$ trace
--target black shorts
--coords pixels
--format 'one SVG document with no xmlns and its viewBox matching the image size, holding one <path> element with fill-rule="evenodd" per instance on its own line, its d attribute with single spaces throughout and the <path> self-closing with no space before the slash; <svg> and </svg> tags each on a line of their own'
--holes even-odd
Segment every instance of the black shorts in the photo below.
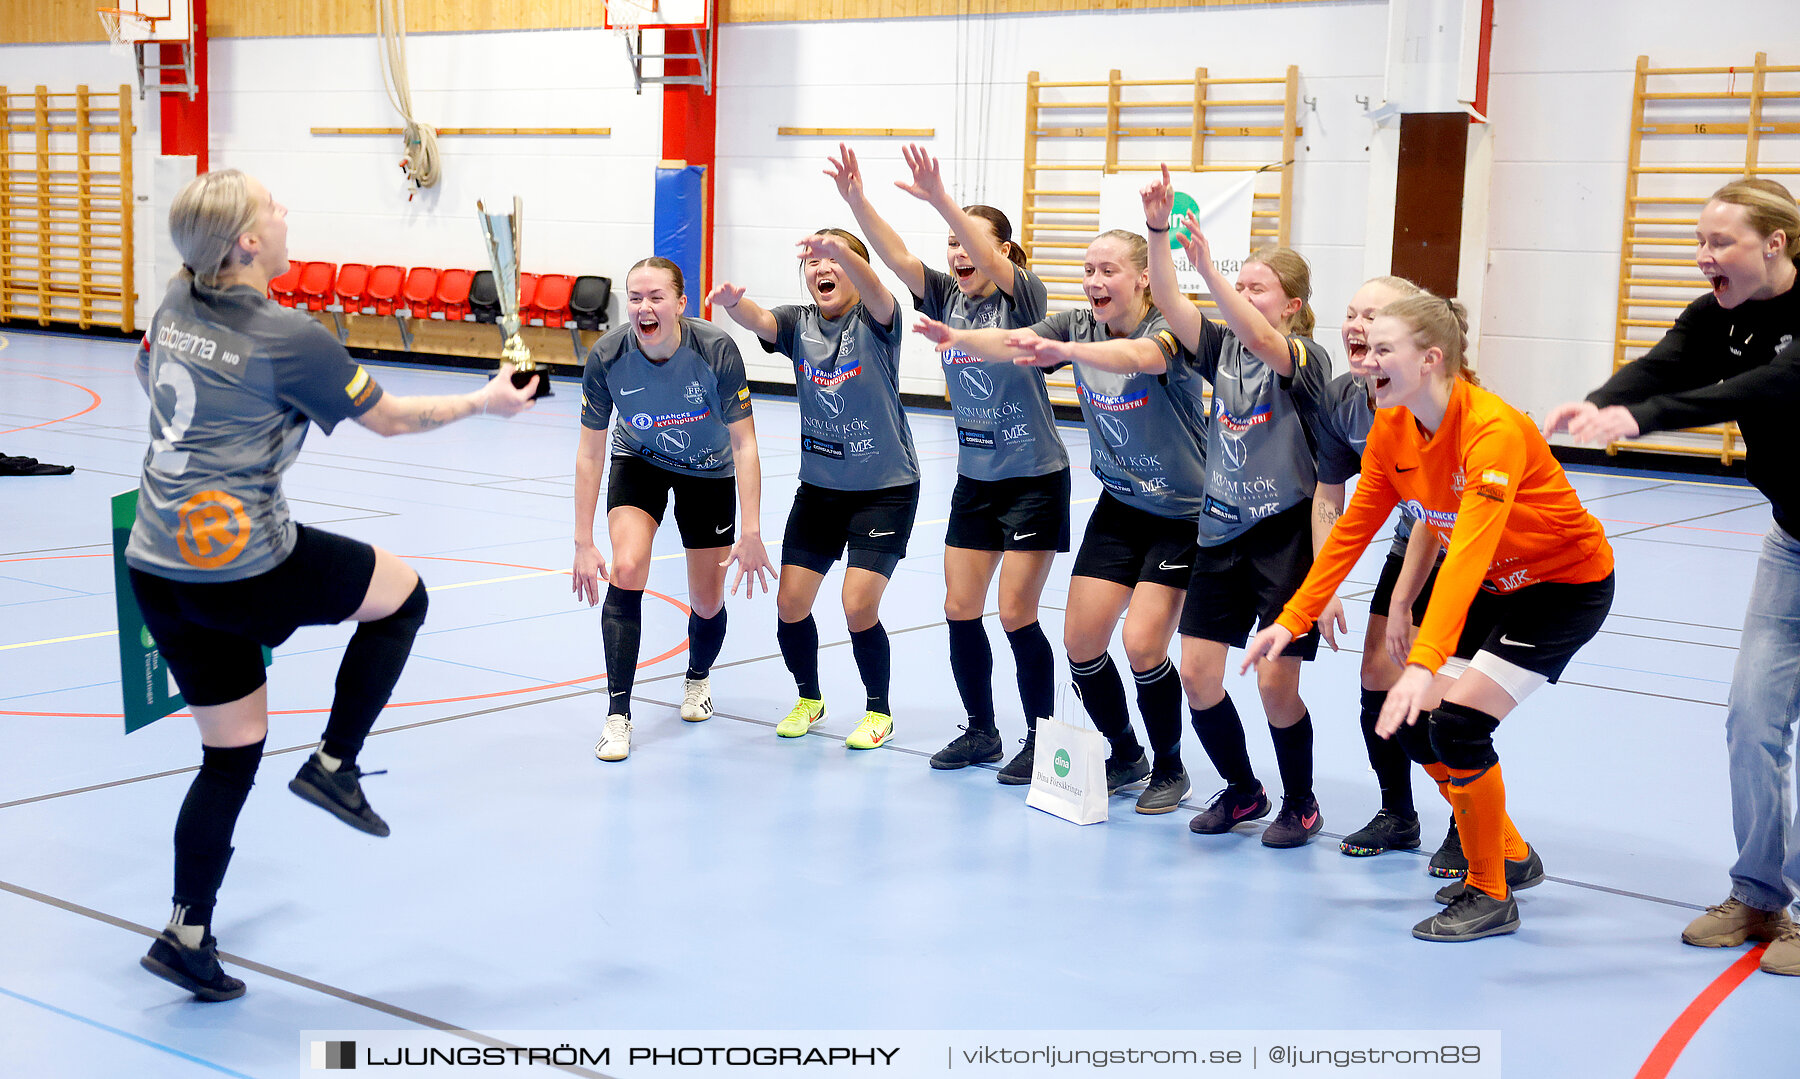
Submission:
<svg viewBox="0 0 1800 1079">
<path fill-rule="evenodd" d="M 1390 551 L 1383 564 L 1374 593 L 1369 598 L 1370 616 L 1388 618 L 1394 589 L 1403 568 L 1404 554 Z M 1441 559 L 1431 570 L 1419 594 L 1412 605 L 1412 621 L 1416 626 L 1423 620 L 1441 565 Z M 1420 542 L 1431 540 L 1431 536 L 1425 536 Z"/>
<path fill-rule="evenodd" d="M 867 491 L 843 491 L 800 482 L 784 531 L 782 564 L 798 566 L 824 575 L 848 547 L 848 565 L 891 576 L 905 552 L 916 515 L 920 491 L 919 483 Z"/>
<path fill-rule="evenodd" d="M 1503 594 L 1480 590 L 1471 604 L 1454 656 L 1471 660 L 1479 650 L 1556 682 L 1576 652 L 1601 630 L 1614 598 L 1614 574 L 1597 581 L 1577 584 L 1542 582 Z"/>
<path fill-rule="evenodd" d="M 1070 514 L 1071 472 L 1067 469 L 1039 476 L 983 481 L 959 475 L 954 489 L 945 541 L 946 546 L 983 551 L 1044 551 L 1067 552 L 1070 548 Z"/>
<path fill-rule="evenodd" d="M 375 549 L 362 542 L 298 524 L 296 546 L 286 559 L 267 573 L 242 580 L 214 583 L 176 581 L 132 568 L 130 581 L 146 624 L 188 705 L 208 706 L 233 702 L 258 689 L 266 679 L 261 648 L 281 645 L 300 626 L 337 624 L 353 616 L 366 597 L 375 566 Z"/>
<path fill-rule="evenodd" d="M 1073 566 L 1072 576 L 1097 578 L 1130 587 L 1143 583 L 1152 583 L 1185 590 L 1193 568 L 1198 524 L 1192 519 L 1165 518 L 1130 505 L 1103 491 L 1091 515 Z"/>
<path fill-rule="evenodd" d="M 671 490 L 674 494 L 676 523 L 685 549 L 706 549 L 732 546 L 735 540 L 736 488 L 735 477 L 700 477 L 674 472 L 636 456 L 613 456 L 607 486 L 607 511 L 623 506 L 641 509 L 661 525 Z"/>
<path fill-rule="evenodd" d="M 1180 634 L 1242 648 L 1253 629 L 1271 625 L 1304 582 L 1312 564 L 1311 502 L 1304 502 L 1256 523 L 1247 531 L 1221 545 L 1198 547 L 1195 569 L 1188 586 L 1180 622 Z M 1280 655 L 1312 660 L 1316 654 L 1320 633 L 1316 625 L 1308 633 L 1292 641 Z"/>
</svg>

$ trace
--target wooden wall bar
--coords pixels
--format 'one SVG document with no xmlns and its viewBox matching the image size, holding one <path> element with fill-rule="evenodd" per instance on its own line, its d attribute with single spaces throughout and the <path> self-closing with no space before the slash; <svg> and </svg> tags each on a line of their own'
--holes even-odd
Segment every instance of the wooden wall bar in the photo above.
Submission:
<svg viewBox="0 0 1800 1079">
<path fill-rule="evenodd" d="M 909 17 L 940 17 L 1054 11 L 1114 11 L 1176 7 L 1225 7 L 1252 4 L 1317 4 L 1329 0 L 719 0 L 720 23 L 827 21 Z M 375 35 L 375 6 L 366 0 L 208 0 L 208 31 L 213 38 L 339 35 Z M 408 32 L 523 30 L 595 27 L 605 24 L 602 0 L 459 0 L 455 3 L 414 1 L 407 6 Z M 104 37 L 95 11 L 105 3 L 93 0 L 0 0 L 0 44 L 101 41 Z"/>
</svg>

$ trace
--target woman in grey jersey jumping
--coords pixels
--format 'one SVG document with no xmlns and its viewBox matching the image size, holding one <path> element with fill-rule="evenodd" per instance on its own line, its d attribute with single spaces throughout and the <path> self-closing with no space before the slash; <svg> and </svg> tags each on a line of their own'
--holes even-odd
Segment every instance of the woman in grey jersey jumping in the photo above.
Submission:
<svg viewBox="0 0 1800 1079">
<path fill-rule="evenodd" d="M 783 535 L 782 571 L 778 588 L 778 645 L 797 686 L 799 700 L 775 728 L 782 737 L 802 737 L 827 714 L 818 672 L 818 632 L 811 613 L 825 575 L 848 548 L 842 596 L 854 659 L 865 688 L 866 710 L 844 743 L 852 749 L 873 749 L 885 744 L 894 730 L 890 698 L 890 645 L 878 611 L 889 580 L 906 550 L 919 498 L 919 470 L 910 430 L 900 403 L 898 381 L 900 331 L 896 299 L 878 281 L 861 239 L 832 227 L 803 238 L 798 244 L 802 273 L 814 303 L 765 309 L 728 282 L 719 284 L 707 299 L 723 306 L 734 321 L 755 333 L 766 351 L 787 355 L 794 364 L 801 428 L 800 484 Z"/>
<path fill-rule="evenodd" d="M 576 460 L 573 592 L 591 606 L 601 601 L 600 581 L 608 581 L 601 615 L 610 707 L 595 755 L 605 761 L 625 760 L 630 748 L 632 691 L 639 652 L 642 596 L 648 581 L 652 542 L 671 496 L 686 556 L 690 611 L 688 622 L 689 658 L 679 716 L 698 723 L 712 716 L 710 671 L 726 632 L 725 582 L 730 565 L 738 564 L 733 594 L 747 573 L 767 591 L 771 568 L 760 534 L 760 464 L 744 365 L 735 340 L 710 322 L 681 316 L 686 302 L 682 270 L 667 258 L 651 257 L 634 264 L 626 278 L 627 323 L 604 334 L 589 351 L 584 379 L 580 440 Z M 613 558 L 610 568 L 592 539 L 602 477 L 610 444 L 606 521 Z M 741 536 L 734 537 L 734 488 L 743 508 Z M 616 408 L 619 422 L 607 427 Z"/>
<path fill-rule="evenodd" d="M 199 726 L 203 759 L 175 823 L 174 914 L 141 961 L 144 968 L 210 1002 L 238 998 L 246 986 L 221 970 L 211 926 L 214 904 L 230 857 L 233 830 L 260 763 L 269 720 L 262 648 L 281 645 L 298 626 L 358 622 L 342 658 L 322 745 L 301 767 L 289 789 L 363 832 L 386 837 L 390 828 L 369 806 L 361 787 L 357 755 L 392 692 L 427 610 L 426 590 L 411 567 L 385 550 L 293 522 L 280 484 L 312 423 L 327 432 L 348 418 L 383 436 L 424 431 L 479 414 L 509 417 L 531 406 L 535 379 L 521 389 L 503 376 L 466 395 L 416 397 L 390 396 L 314 319 L 266 299 L 269 281 L 287 269 L 286 211 L 259 182 L 234 169 L 199 175 L 179 193 L 170 210 L 170 230 L 184 265 L 153 319 L 135 366 L 152 405 L 135 525 L 126 551 L 133 590 L 147 625 Z"/>
<path fill-rule="evenodd" d="M 999 618 L 1014 657 L 1027 731 L 1023 749 L 997 772 L 1001 784 L 1030 783 L 1036 720 L 1053 712 L 1055 669 L 1052 648 L 1039 623 L 1039 601 L 1056 553 L 1069 550 L 1069 465 L 1041 372 L 951 349 L 941 353 L 946 388 L 957 426 L 958 474 L 946 531 L 944 569 L 950 666 L 969 721 L 963 733 L 930 758 L 932 767 L 945 770 L 1001 761 L 1003 754 L 993 699 L 993 654 L 982 620 L 990 584 L 999 572 Z M 959 206 L 948 194 L 937 160 L 916 145 L 902 150 L 913 179 L 895 186 L 934 207 L 950 227 L 946 259 L 950 274 L 928 268 L 868 202 L 855 152 L 843 145 L 828 171 L 882 261 L 902 280 L 922 314 L 957 328 L 1020 328 L 1037 322 L 1048 313 L 1044 283 L 1025 267 L 1025 253 L 1012 239 L 1012 225 L 1003 212 L 986 205 Z"/>
</svg>

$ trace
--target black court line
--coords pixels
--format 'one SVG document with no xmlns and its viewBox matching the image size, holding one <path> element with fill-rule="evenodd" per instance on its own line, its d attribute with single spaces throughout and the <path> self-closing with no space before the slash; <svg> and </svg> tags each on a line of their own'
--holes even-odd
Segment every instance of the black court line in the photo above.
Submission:
<svg viewBox="0 0 1800 1079">
<path fill-rule="evenodd" d="M 8 552 L 0 552 L 0 559 L 8 559 L 36 555 L 49 555 L 61 552 L 88 551 L 111 551 L 111 543 L 98 543 Z"/>
<path fill-rule="evenodd" d="M 1657 482 L 1645 487 L 1625 491 L 1593 496 L 1579 496 L 1579 500 L 1584 506 L 1594 502 L 1640 493 L 1668 488 L 1674 485 L 1665 481 Z"/>
<path fill-rule="evenodd" d="M 454 1035 L 485 1046 L 506 1050 L 523 1048 L 421 1013 L 321 982 L 232 953 L 220 951 L 218 957 L 245 969 L 416 1025 Z M 6 881 L 0 881 L 0 889 L 17 896 L 149 938 L 156 938 L 160 931 L 73 902 L 49 895 Z M 557 1070 L 594 1079 L 612 1079 L 602 1073 L 574 1066 L 552 1066 Z"/>
<path fill-rule="evenodd" d="M 1680 620 L 1664 619 L 1647 616 L 1631 615 L 1612 612 L 1608 614 L 1608 619 L 1621 618 L 1684 626 L 1717 630 L 1727 632 L 1741 633 L 1741 627 L 1722 626 L 1706 623 L 1694 623 Z"/>
<path fill-rule="evenodd" d="M 1753 505 L 1739 505 L 1694 516 L 1640 527 L 1617 533 L 1608 534 L 1608 539 L 1629 537 L 1653 530 L 1688 524 L 1695 521 L 1713 518 L 1727 514 L 1741 512 L 1747 509 L 1754 508 Z"/>
<path fill-rule="evenodd" d="M 1761 535 L 1755 536 L 1755 547 L 1740 547 L 1655 538 L 1636 534 L 1616 538 L 1629 538 L 1636 542 L 1646 542 L 1656 544 L 1680 546 L 1711 551 L 1742 554 L 1759 558 L 1761 550 Z"/>
</svg>

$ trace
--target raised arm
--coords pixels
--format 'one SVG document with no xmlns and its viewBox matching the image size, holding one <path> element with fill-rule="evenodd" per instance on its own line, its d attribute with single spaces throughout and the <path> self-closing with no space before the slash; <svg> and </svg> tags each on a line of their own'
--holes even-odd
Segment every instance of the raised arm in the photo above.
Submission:
<svg viewBox="0 0 1800 1079">
<path fill-rule="evenodd" d="M 764 342 L 774 344 L 778 336 L 778 324 L 773 314 L 755 302 L 745 297 L 745 289 L 723 281 L 708 294 L 707 303 L 724 309 L 734 322 L 757 335 Z"/>
<path fill-rule="evenodd" d="M 1028 330 L 1009 330 L 997 328 L 959 329 L 921 315 L 913 329 L 931 343 L 939 354 L 958 349 L 970 356 L 991 361 L 1029 362 L 1029 343 L 1038 339 L 1037 335 Z"/>
<path fill-rule="evenodd" d="M 1210 255 L 1210 246 L 1200 229 L 1197 217 L 1190 211 L 1182 218 L 1179 238 L 1188 257 L 1201 275 L 1209 294 L 1217 304 L 1228 326 L 1250 352 L 1282 377 L 1290 377 L 1293 371 L 1293 358 L 1286 336 L 1269 322 L 1218 270 Z"/>
<path fill-rule="evenodd" d="M 1193 353 L 1200 349 L 1205 319 L 1203 312 L 1180 290 L 1168 240 L 1174 196 L 1174 191 L 1168 168 L 1163 165 L 1160 180 L 1154 180 L 1141 190 L 1148 239 L 1148 259 L 1152 300 L 1180 341 Z"/>
<path fill-rule="evenodd" d="M 825 172 L 833 181 L 876 254 L 900 279 L 902 284 L 916 297 L 924 294 L 926 275 L 924 263 L 908 249 L 899 235 L 868 203 L 855 151 L 840 143 L 838 158 L 828 158 L 829 167 Z"/>
<path fill-rule="evenodd" d="M 993 281 L 1002 293 L 1011 298 L 1015 282 L 1014 265 L 994 239 L 985 224 L 965 212 L 950 196 L 943 182 L 939 162 L 920 146 L 912 143 L 902 149 L 903 157 L 914 175 L 911 183 L 896 181 L 897 187 L 933 206 L 950 227 L 958 242 L 980 271 Z"/>
<path fill-rule="evenodd" d="M 803 238 L 797 245 L 800 255 L 804 259 L 833 259 L 843 269 L 857 290 L 864 308 L 873 319 L 882 326 L 892 326 L 898 304 L 890 291 L 881 283 L 872 266 L 837 235 L 822 233 Z"/>
<path fill-rule="evenodd" d="M 358 424 L 385 437 L 427 431 L 475 415 L 513 416 L 531 407 L 537 379 L 545 376 L 535 376 L 522 388 L 513 386 L 511 377 L 512 367 L 503 364 L 499 375 L 491 379 L 480 389 L 467 394 L 438 396 L 400 396 L 385 393 L 372 408 L 356 417 Z"/>
</svg>

